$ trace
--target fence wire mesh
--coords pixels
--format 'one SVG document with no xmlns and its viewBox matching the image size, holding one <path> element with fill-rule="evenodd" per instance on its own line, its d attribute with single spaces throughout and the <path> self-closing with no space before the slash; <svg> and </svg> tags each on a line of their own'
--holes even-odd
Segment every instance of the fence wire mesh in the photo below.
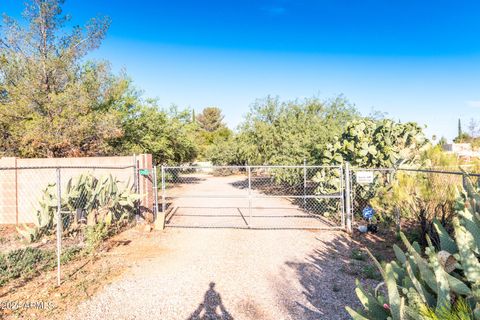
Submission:
<svg viewBox="0 0 480 320">
<path fill-rule="evenodd" d="M 453 216 L 455 210 L 454 206 L 463 191 L 465 173 L 461 171 L 450 171 L 401 168 L 397 169 L 389 168 L 366 169 L 354 167 L 351 171 L 351 193 L 352 217 L 355 224 L 363 224 L 365 220 L 362 213 L 366 207 L 374 207 L 376 220 L 401 225 L 400 216 L 404 219 L 414 218 L 416 221 L 421 220 L 431 221 L 435 218 L 442 222 L 447 221 Z M 476 186 L 480 182 L 478 174 L 472 174 L 468 177 Z M 365 179 L 365 176 L 370 176 L 372 180 Z"/>
<path fill-rule="evenodd" d="M 362 211 L 368 206 L 372 205 L 371 201 L 377 197 L 382 190 L 389 190 L 395 178 L 395 170 L 392 168 L 380 168 L 374 169 L 352 168 L 350 181 L 351 185 L 350 190 L 350 194 L 352 221 L 354 224 L 362 219 Z"/>
<path fill-rule="evenodd" d="M 109 236 L 123 229 L 133 221 L 137 199 L 134 188 L 134 172 L 133 167 L 28 167 L 0 168 L 0 287 L 14 281 L 19 281 L 44 272 L 60 285 L 61 267 L 82 254 L 95 249 Z M 57 273 L 48 272 L 57 269 Z"/>
<path fill-rule="evenodd" d="M 343 187 L 343 171 L 341 167 L 299 166 L 221 166 L 199 167 L 190 166 L 186 167 L 163 167 L 162 199 L 165 199 L 163 205 L 166 211 L 166 225 L 172 227 L 192 227 L 259 228 L 273 229 L 280 228 L 319 228 L 340 227 L 344 224 Z"/>
</svg>

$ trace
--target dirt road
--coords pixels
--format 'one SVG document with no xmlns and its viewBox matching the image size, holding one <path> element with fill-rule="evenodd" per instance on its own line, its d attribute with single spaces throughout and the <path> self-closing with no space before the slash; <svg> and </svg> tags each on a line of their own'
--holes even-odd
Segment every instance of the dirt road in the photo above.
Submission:
<svg viewBox="0 0 480 320">
<path fill-rule="evenodd" d="M 170 227 L 158 235 L 158 255 L 136 266 L 120 280 L 108 286 L 69 314 L 69 319 L 285 319 L 348 319 L 344 305 L 357 306 L 354 290 L 354 275 L 344 271 L 350 256 L 349 240 L 341 232 L 327 231 L 292 230 L 284 227 L 303 226 L 309 224 L 322 225 L 317 219 L 304 218 L 304 213 L 282 200 L 273 198 L 260 199 L 250 219 L 246 199 L 226 199 L 189 198 L 177 200 L 172 206 L 179 208 L 170 221 Z M 212 179 L 198 180 L 196 184 L 183 189 L 183 194 L 189 194 L 194 187 L 198 195 L 213 192 L 224 194 L 241 195 L 246 191 L 234 185 L 231 177 L 216 177 L 214 190 Z M 233 228 L 266 224 L 277 227 L 270 230 L 241 228 Z M 220 226 L 223 228 L 203 228 L 202 225 Z M 183 224 L 194 228 L 179 228 Z M 269 211 L 266 207 L 277 208 Z"/>
</svg>

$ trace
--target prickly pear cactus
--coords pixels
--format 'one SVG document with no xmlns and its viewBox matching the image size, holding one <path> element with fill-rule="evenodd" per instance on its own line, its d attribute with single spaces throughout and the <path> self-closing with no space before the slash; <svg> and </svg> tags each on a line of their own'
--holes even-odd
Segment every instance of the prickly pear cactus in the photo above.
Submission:
<svg viewBox="0 0 480 320">
<path fill-rule="evenodd" d="M 454 232 L 451 237 L 438 221 L 433 221 L 440 240 L 440 248 L 436 249 L 430 242 L 423 255 L 417 243 L 411 244 L 402 233 L 401 238 L 407 250 L 403 252 L 398 246 L 394 246 L 396 260 L 381 266 L 370 253 L 382 275 L 384 285 L 388 294 L 384 296 L 376 290 L 375 294 L 366 292 L 357 281 L 356 293 L 363 306 L 363 310 L 354 310 L 346 308 L 353 319 L 471 319 L 480 320 L 480 194 L 467 175 L 464 179 L 464 188 L 465 192 L 456 205 L 456 216 L 453 221 Z"/>
<path fill-rule="evenodd" d="M 21 227 L 16 227 L 17 231 L 29 242 L 33 242 L 37 240 L 42 236 L 51 234 L 57 224 L 54 218 L 56 210 L 57 205 L 56 184 L 49 184 L 43 191 L 41 199 L 39 201 L 33 227 L 29 227 L 28 225 L 24 225 Z"/>
<path fill-rule="evenodd" d="M 114 224 L 119 223 L 123 223 L 132 217 L 135 204 L 141 197 L 137 194 L 133 193 L 128 183 L 122 188 L 122 183 L 115 177 L 111 175 L 107 175 L 99 179 L 89 173 L 85 173 L 69 180 L 62 194 L 61 204 L 63 213 L 69 212 L 62 217 L 62 221 L 64 230 L 68 230 L 77 225 L 77 212 L 85 212 L 87 223 L 89 226 L 98 224 L 100 223 L 109 227 Z M 48 185 L 39 201 L 35 224 L 34 228 L 26 225 L 22 227 L 17 227 L 17 231 L 26 239 L 31 242 L 36 241 L 45 235 L 51 234 L 55 232 L 56 222 L 55 215 L 58 203 L 57 196 L 57 188 L 55 183 Z"/>
</svg>

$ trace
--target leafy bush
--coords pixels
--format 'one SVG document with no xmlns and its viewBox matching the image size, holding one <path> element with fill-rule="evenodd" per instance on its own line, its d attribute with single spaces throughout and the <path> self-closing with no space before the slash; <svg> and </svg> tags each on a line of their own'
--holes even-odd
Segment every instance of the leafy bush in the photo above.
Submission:
<svg viewBox="0 0 480 320">
<path fill-rule="evenodd" d="M 35 275 L 42 270 L 51 268 L 55 266 L 56 258 L 55 251 L 37 248 L 27 247 L 28 248 L 12 250 L 6 254 L 0 254 L 0 286 L 4 285 L 14 279 L 23 278 L 27 278 Z M 76 258 L 83 251 L 79 246 L 74 246 L 63 250 L 60 260 L 62 264 L 66 263 Z"/>
<path fill-rule="evenodd" d="M 112 143 L 117 153 L 122 154 L 131 154 L 150 153 L 157 163 L 168 164 L 180 164 L 194 160 L 198 152 L 198 147 L 195 141 L 196 127 L 192 121 L 190 110 L 179 110 L 174 106 L 169 109 L 161 110 L 154 101 L 141 102 L 136 97 L 131 107 L 124 114 L 124 118 L 122 122 L 122 129 L 124 134 Z"/>
<path fill-rule="evenodd" d="M 401 237 L 406 249 L 405 253 L 398 246 L 394 246 L 396 260 L 382 266 L 371 256 L 377 265 L 383 279 L 381 285 L 385 285 L 387 292 L 386 296 L 377 289 L 373 292 L 366 292 L 358 282 L 356 292 L 364 307 L 364 311 L 355 311 L 348 307 L 346 309 L 354 319 L 455 319 L 480 319 L 480 195 L 469 179 L 464 178 L 466 192 L 456 204 L 457 216 L 453 218 L 454 234 L 454 240 L 436 219 L 434 225 L 439 236 L 440 242 L 439 249 L 435 248 L 430 240 L 424 256 L 422 256 L 420 246 L 416 243 L 411 244 L 402 232 Z"/>
<path fill-rule="evenodd" d="M 244 151 L 252 147 L 243 141 L 237 136 L 232 136 L 224 140 L 218 142 L 210 146 L 206 152 L 206 159 L 210 161 L 216 165 L 244 165 L 248 164 L 248 158 L 247 153 Z"/>
<path fill-rule="evenodd" d="M 318 158 L 319 150 L 323 150 L 326 144 L 332 142 L 336 136 L 340 135 L 344 127 L 349 120 L 359 117 L 358 113 L 354 108 L 343 96 L 327 101 L 322 101 L 316 98 L 308 99 L 301 101 L 292 101 L 282 102 L 277 98 L 267 97 L 254 103 L 244 121 L 240 124 L 237 134 L 223 143 L 221 147 L 213 148 L 210 153 L 209 158 L 214 164 L 251 165 L 281 165 L 290 164 L 297 165 L 303 163 L 304 159 L 309 163 L 315 163 Z"/>
</svg>

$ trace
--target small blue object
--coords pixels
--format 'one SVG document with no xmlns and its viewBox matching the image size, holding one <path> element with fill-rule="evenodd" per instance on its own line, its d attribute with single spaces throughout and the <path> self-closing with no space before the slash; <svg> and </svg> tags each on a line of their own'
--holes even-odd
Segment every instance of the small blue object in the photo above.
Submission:
<svg viewBox="0 0 480 320">
<path fill-rule="evenodd" d="M 374 209 L 372 207 L 368 206 L 364 208 L 362 212 L 364 218 L 368 220 L 372 219 L 375 213 Z"/>
</svg>

